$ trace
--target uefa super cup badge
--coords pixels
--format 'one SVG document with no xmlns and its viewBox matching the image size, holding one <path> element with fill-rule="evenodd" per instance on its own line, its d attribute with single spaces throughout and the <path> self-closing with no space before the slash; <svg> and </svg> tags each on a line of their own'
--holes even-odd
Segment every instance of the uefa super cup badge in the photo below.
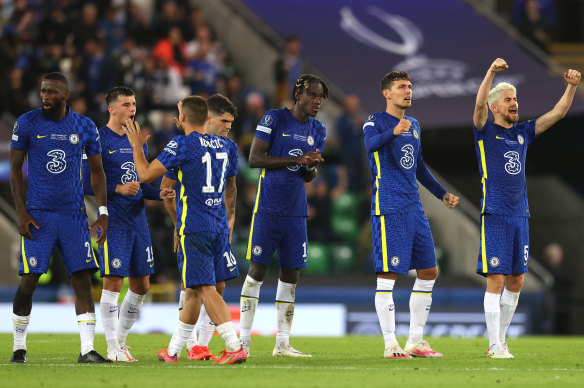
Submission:
<svg viewBox="0 0 584 388">
<path fill-rule="evenodd" d="M 519 144 L 523 145 L 524 143 L 524 139 L 520 134 L 519 136 L 518 134 L 517 139 L 519 143 Z"/>
<path fill-rule="evenodd" d="M 75 145 L 75 144 L 79 143 L 79 136 L 76 134 L 71 134 L 69 137 L 69 141 L 70 143 Z"/>
</svg>

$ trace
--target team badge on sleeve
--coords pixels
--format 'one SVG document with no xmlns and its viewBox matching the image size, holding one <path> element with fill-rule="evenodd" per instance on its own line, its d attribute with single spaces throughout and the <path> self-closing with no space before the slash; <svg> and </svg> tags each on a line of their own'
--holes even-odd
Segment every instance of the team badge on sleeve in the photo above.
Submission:
<svg viewBox="0 0 584 388">
<path fill-rule="evenodd" d="M 374 121 L 376 118 L 376 116 L 372 114 L 368 116 L 367 121 Z"/>
<path fill-rule="evenodd" d="M 79 136 L 76 134 L 71 134 L 69 137 L 69 141 L 71 144 L 75 144 L 79 143 Z"/>
</svg>

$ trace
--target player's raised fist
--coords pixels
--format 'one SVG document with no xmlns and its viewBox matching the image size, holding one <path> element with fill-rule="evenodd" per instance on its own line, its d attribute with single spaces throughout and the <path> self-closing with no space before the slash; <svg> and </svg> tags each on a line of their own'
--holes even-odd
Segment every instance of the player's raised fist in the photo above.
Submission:
<svg viewBox="0 0 584 388">
<path fill-rule="evenodd" d="M 396 126 L 393 131 L 394 135 L 397 136 L 401 135 L 402 133 L 407 132 L 410 130 L 411 125 L 411 121 L 402 118 L 398 124 Z"/>
<path fill-rule="evenodd" d="M 569 84 L 576 85 L 580 82 L 581 77 L 581 73 L 577 70 L 569 69 L 567 73 L 564 73 L 564 77 L 565 79 Z"/>
<path fill-rule="evenodd" d="M 450 193 L 446 193 L 443 198 L 443 202 L 447 207 L 451 209 L 457 206 L 459 202 L 459 197 L 454 195 Z"/>
<path fill-rule="evenodd" d="M 500 58 L 497 58 L 492 64 L 489 70 L 495 73 L 502 71 L 508 68 L 509 67 L 504 59 Z"/>
</svg>

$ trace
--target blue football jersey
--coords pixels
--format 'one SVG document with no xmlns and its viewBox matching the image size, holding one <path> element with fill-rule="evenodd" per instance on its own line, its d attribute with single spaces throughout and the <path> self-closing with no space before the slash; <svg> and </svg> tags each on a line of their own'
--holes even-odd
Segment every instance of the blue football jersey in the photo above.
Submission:
<svg viewBox="0 0 584 388">
<path fill-rule="evenodd" d="M 481 212 L 501 215 L 529 217 L 529 211 L 525 173 L 525 167 L 527 148 L 538 136 L 535 135 L 535 120 L 514 124 L 512 128 L 508 129 L 488 121 L 480 132 L 473 126 L 475 141 L 475 146 L 481 177 L 483 196 L 481 200 Z"/>
<path fill-rule="evenodd" d="M 91 156 L 101 153 L 99 137 L 95 124 L 88 118 L 74 112 L 68 108 L 67 115 L 62 119 L 57 121 L 44 118 L 40 109 L 27 112 L 18 118 L 15 124 L 10 147 L 26 152 L 28 169 L 27 209 L 37 209 L 57 211 L 85 210 L 81 172 L 82 158 L 84 150 L 87 155 Z"/>
<path fill-rule="evenodd" d="M 160 190 L 153 187 L 148 184 L 142 184 L 137 194 L 133 196 L 122 195 L 115 192 L 116 186 L 139 181 L 133 160 L 133 151 L 126 135 L 119 135 L 106 126 L 99 129 L 100 142 L 103 150 L 102 155 L 103 166 L 106 177 L 107 185 L 109 225 L 132 230 L 141 230 L 148 227 L 144 206 L 144 199 L 150 199 L 159 200 Z M 82 172 L 85 194 L 93 195 L 93 190 L 91 186 L 91 172 L 88 162 L 84 160 Z M 143 146 L 145 155 L 149 154 L 147 144 Z"/>
<path fill-rule="evenodd" d="M 417 119 L 407 116 L 403 117 L 411 122 L 410 130 L 392 139 L 373 152 L 367 152 L 372 175 L 372 184 L 373 188 L 371 204 L 371 215 L 378 215 L 407 212 L 422 209 L 418 191 L 417 179 L 437 197 L 441 198 L 446 192 L 427 169 L 423 160 L 421 149 L 421 129 Z M 365 137 L 381 134 L 393 130 L 400 120 L 386 112 L 378 112 L 369 116 L 363 126 L 363 132 Z"/>
<path fill-rule="evenodd" d="M 176 179 L 180 184 L 177 193 L 177 230 L 179 235 L 204 232 L 229 233 L 228 224 L 223 198 L 223 193 L 226 174 L 229 169 L 229 151 L 223 138 L 208 134 L 202 135 L 195 131 L 187 136 L 179 135 L 169 142 L 157 158 L 169 171 L 176 168 Z"/>
<path fill-rule="evenodd" d="M 296 156 L 318 149 L 322 153 L 326 137 L 326 129 L 320 122 L 311 117 L 305 122 L 298 121 L 287 108 L 267 111 L 257 126 L 255 136 L 269 144 L 267 155 L 274 157 L 287 157 Z M 286 216 L 308 216 L 308 212 L 304 181 L 300 164 L 279 169 L 262 169 L 260 175 L 255 203 L 253 212 L 263 212 L 275 215 Z"/>
</svg>

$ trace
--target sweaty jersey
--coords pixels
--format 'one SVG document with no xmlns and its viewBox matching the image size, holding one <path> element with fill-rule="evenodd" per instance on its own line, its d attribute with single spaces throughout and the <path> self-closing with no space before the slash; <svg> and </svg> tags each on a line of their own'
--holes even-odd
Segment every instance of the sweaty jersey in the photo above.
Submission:
<svg viewBox="0 0 584 388">
<path fill-rule="evenodd" d="M 133 151 L 126 135 L 119 135 L 106 126 L 99 129 L 100 142 L 103 150 L 102 155 L 103 168 L 106 176 L 107 186 L 107 198 L 109 218 L 109 225 L 132 230 L 142 230 L 148 227 L 144 206 L 144 199 L 160 200 L 160 190 L 155 188 L 148 184 L 141 184 L 138 192 L 134 197 L 115 193 L 116 186 L 139 181 L 133 160 Z M 93 195 L 93 190 L 91 186 L 91 172 L 88 162 L 84 159 L 82 173 L 84 190 L 85 194 Z M 144 144 L 144 154 L 148 155 L 148 146 Z"/>
<path fill-rule="evenodd" d="M 526 154 L 528 145 L 536 139 L 535 130 L 535 120 L 515 124 L 508 129 L 489 121 L 485 123 L 484 127 L 479 131 L 473 126 L 475 141 L 475 147 L 481 176 L 482 186 L 481 213 L 487 213 L 504 215 L 529 217 L 525 171 Z"/>
<path fill-rule="evenodd" d="M 411 124 L 410 130 L 398 136 L 393 136 L 393 130 L 400 120 L 386 112 L 378 112 L 369 116 L 363 126 L 363 132 L 370 166 L 372 173 L 372 182 L 373 188 L 371 204 L 371 215 L 378 215 L 407 212 L 422 209 L 418 191 L 417 179 L 440 200 L 447 193 L 428 170 L 424 163 L 421 151 L 421 131 L 418 121 L 412 117 L 404 116 Z M 378 141 L 385 135 L 387 142 Z"/>
<path fill-rule="evenodd" d="M 269 144 L 267 155 L 274 157 L 287 157 L 296 156 L 318 149 L 322 152 L 326 138 L 326 129 L 320 122 L 311 117 L 305 122 L 298 121 L 287 108 L 268 111 L 257 126 L 255 136 Z M 279 169 L 262 169 L 260 175 L 257 194 L 253 212 L 263 212 L 275 215 L 286 216 L 308 216 L 308 212 L 304 181 L 300 164 Z"/>
<path fill-rule="evenodd" d="M 68 107 L 66 117 L 57 121 L 44 118 L 41 108 L 26 113 L 19 117 L 15 124 L 10 147 L 26 152 L 28 169 L 27 209 L 38 209 L 56 211 L 85 210 L 81 173 L 83 150 L 89 157 L 101 153 L 99 137 L 95 124 L 88 118 L 74 112 Z"/>
<path fill-rule="evenodd" d="M 195 131 L 186 136 L 180 135 L 172 139 L 157 158 L 168 170 L 176 169 L 176 177 L 180 185 L 177 192 L 177 231 L 179 235 L 183 235 L 201 232 L 229 233 L 229 229 L 223 197 L 226 173 L 230 170 L 229 151 L 223 138 L 207 134 L 202 135 Z"/>
</svg>

